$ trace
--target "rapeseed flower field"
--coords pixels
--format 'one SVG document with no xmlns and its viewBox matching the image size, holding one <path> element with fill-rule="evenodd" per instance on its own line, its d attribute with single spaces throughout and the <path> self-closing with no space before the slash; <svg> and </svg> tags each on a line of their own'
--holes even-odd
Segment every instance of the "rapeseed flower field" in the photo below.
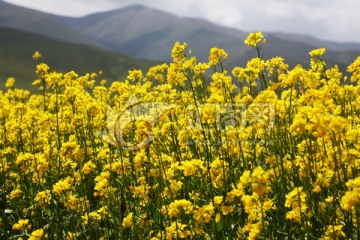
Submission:
<svg viewBox="0 0 360 240">
<path fill-rule="evenodd" d="M 91 73 L 80 76 L 74 72 L 60 73 L 52 71 L 37 51 L 33 57 L 38 63 L 36 70 L 38 78 L 32 84 L 39 87 L 39 94 L 16 88 L 16 80 L 10 77 L 6 82 L 6 90 L 0 93 L 0 208 L 0 236 L 5 239 L 260 239 L 360 239 L 360 57 L 347 67 L 347 77 L 336 66 L 326 66 L 326 49 L 315 49 L 309 53 L 310 68 L 298 65 L 291 69 L 280 56 L 263 60 L 261 52 L 266 43 L 262 32 L 249 34 L 245 43 L 257 52 L 258 57 L 249 60 L 246 66 L 229 69 L 226 65 L 227 52 L 216 47 L 210 49 L 208 62 L 200 62 L 190 54 L 185 43 L 176 43 L 171 53 L 173 62 L 151 67 L 147 73 L 137 70 L 129 71 L 127 79 L 108 86 L 99 73 Z"/>
</svg>

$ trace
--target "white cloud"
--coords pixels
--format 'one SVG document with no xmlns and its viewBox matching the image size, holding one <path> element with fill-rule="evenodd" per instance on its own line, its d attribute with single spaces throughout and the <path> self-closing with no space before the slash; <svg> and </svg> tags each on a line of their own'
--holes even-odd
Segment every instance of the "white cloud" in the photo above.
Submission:
<svg viewBox="0 0 360 240">
<path fill-rule="evenodd" d="M 81 16 L 92 13 L 100 11 L 105 11 L 113 9 L 119 5 L 115 1 L 109 0 L 74 0 L 76 1 L 68 0 L 57 1 L 51 0 L 6 0 L 4 1 L 16 5 L 38 10 L 55 14 L 67 16 Z"/>
<path fill-rule="evenodd" d="M 227 26 L 232 27 L 236 26 L 242 21 L 243 17 L 239 8 L 236 3 L 238 1 L 230 1 L 230 4 L 219 4 L 219 0 L 203 0 L 201 1 L 197 1 L 196 4 L 193 1 L 193 8 L 189 9 L 188 12 L 192 12 L 192 16 L 197 17 L 201 16 L 201 17 L 216 23 Z M 187 13 L 182 11 L 181 15 L 185 15 Z"/>
</svg>

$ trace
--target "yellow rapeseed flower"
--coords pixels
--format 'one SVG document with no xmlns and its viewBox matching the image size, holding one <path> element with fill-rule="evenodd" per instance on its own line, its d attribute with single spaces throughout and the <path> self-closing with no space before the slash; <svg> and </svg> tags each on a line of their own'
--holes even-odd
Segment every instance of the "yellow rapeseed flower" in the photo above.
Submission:
<svg viewBox="0 0 360 240">
<path fill-rule="evenodd" d="M 325 54 L 326 53 L 326 49 L 324 48 L 317 48 L 319 49 L 315 49 L 309 52 L 309 54 L 311 57 L 312 58 L 317 58 Z"/>
<path fill-rule="evenodd" d="M 48 73 L 49 69 L 50 69 L 48 65 L 44 63 L 41 63 L 37 65 L 36 70 L 36 74 L 40 77 L 44 79 L 45 77 Z"/>
<path fill-rule="evenodd" d="M 44 191 L 38 192 L 35 197 L 34 200 L 41 206 L 46 205 L 44 204 L 49 204 L 49 203 L 51 199 L 51 197 L 50 190 L 46 190 Z"/>
<path fill-rule="evenodd" d="M 143 76 L 142 70 L 130 70 L 129 69 L 127 78 L 132 82 L 138 81 L 142 81 L 144 77 Z"/>
<path fill-rule="evenodd" d="M 228 55 L 225 51 L 224 49 L 221 49 L 217 47 L 214 47 L 210 49 L 209 60 L 208 65 L 213 66 L 217 65 L 220 62 L 225 61 L 223 60 L 227 59 Z"/>
<path fill-rule="evenodd" d="M 302 217 L 302 213 L 306 212 L 307 210 L 306 197 L 307 197 L 306 193 L 303 192 L 303 187 L 297 187 L 292 191 L 286 195 L 285 207 L 290 207 L 293 209 L 286 214 L 286 219 L 288 219 L 296 222 L 300 222 Z"/>
<path fill-rule="evenodd" d="M 175 217 L 181 214 L 181 213 L 190 214 L 192 213 L 193 207 L 191 202 L 187 200 L 183 199 L 179 200 L 174 200 L 174 202 L 170 203 L 168 207 L 167 206 L 169 216 L 172 218 L 173 217 Z"/>
<path fill-rule="evenodd" d="M 347 210 L 349 210 L 354 207 L 360 204 L 360 177 L 358 177 L 353 180 L 349 180 L 346 184 L 349 189 L 341 199 L 341 205 L 342 209 Z"/>
<path fill-rule="evenodd" d="M 8 78 L 5 85 L 7 89 L 8 88 L 13 88 L 15 83 L 15 79 L 13 78 Z"/>
<path fill-rule="evenodd" d="M 71 184 L 70 186 L 69 181 L 70 180 L 72 179 L 69 177 L 64 180 L 61 180 L 54 184 L 53 186 L 52 193 L 56 195 L 59 195 L 71 188 Z"/>
<path fill-rule="evenodd" d="M 15 230 L 20 230 L 25 227 L 29 224 L 29 219 L 19 219 L 18 222 L 13 225 L 12 229 Z"/>
<path fill-rule="evenodd" d="M 21 189 L 16 189 L 12 191 L 8 194 L 7 198 L 10 200 L 16 199 L 17 198 L 21 195 L 22 191 Z"/>
<path fill-rule="evenodd" d="M 171 52 L 171 55 L 175 63 L 176 62 L 180 62 L 186 59 L 186 54 L 185 52 L 187 45 L 186 43 L 181 44 L 178 42 L 176 42 Z"/>
<path fill-rule="evenodd" d="M 33 59 L 37 60 L 41 58 L 42 56 L 40 52 L 38 51 L 36 51 L 32 56 Z"/>
<path fill-rule="evenodd" d="M 244 41 L 245 44 L 251 47 L 257 47 L 259 43 L 264 44 L 266 43 L 266 39 L 264 39 L 262 32 L 257 32 L 255 33 L 250 33 L 246 39 Z"/>
<path fill-rule="evenodd" d="M 29 240 L 39 240 L 43 239 L 44 233 L 44 229 L 41 228 L 41 229 L 36 230 L 32 232 L 30 237 Z"/>
<path fill-rule="evenodd" d="M 122 227 L 127 228 L 131 227 L 133 223 L 133 212 L 130 213 L 124 218 L 122 223 Z"/>
<path fill-rule="evenodd" d="M 220 209 L 223 215 L 227 215 L 233 211 L 233 207 L 232 206 L 228 206 L 224 205 L 220 207 Z"/>
<path fill-rule="evenodd" d="M 212 220 L 215 212 L 214 211 L 214 206 L 211 204 L 207 204 L 209 205 L 205 205 L 197 209 L 194 209 L 193 213 L 193 217 L 197 222 L 199 224 L 206 223 Z"/>
</svg>

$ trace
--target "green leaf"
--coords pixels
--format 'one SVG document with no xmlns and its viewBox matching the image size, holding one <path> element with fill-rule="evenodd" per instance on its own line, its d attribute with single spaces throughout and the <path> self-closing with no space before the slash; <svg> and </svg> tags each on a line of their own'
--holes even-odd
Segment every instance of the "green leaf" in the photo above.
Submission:
<svg viewBox="0 0 360 240">
<path fill-rule="evenodd" d="M 223 228 L 222 221 L 220 221 L 216 223 L 216 229 L 218 232 L 222 231 Z"/>
</svg>

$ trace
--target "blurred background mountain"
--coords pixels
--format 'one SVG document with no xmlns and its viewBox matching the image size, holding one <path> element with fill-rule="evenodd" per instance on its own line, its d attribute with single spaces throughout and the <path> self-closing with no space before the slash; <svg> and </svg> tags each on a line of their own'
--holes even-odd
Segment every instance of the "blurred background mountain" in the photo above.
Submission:
<svg viewBox="0 0 360 240">
<path fill-rule="evenodd" d="M 236 66 L 244 66 L 248 60 L 255 56 L 256 52 L 243 43 L 249 32 L 247 32 L 215 24 L 202 19 L 181 17 L 162 11 L 139 5 L 134 5 L 115 10 L 93 14 L 82 17 L 64 17 L 16 6 L 0 0 L 0 80 L 4 83 L 7 77 L 15 77 L 17 81 L 17 86 L 29 88 L 32 81 L 36 79 L 35 70 L 36 63 L 31 57 L 36 50 L 40 51 L 52 70 L 65 72 L 73 70 L 80 73 L 103 71 L 103 77 L 113 81 L 126 79 L 127 71 L 136 68 L 146 71 L 150 66 L 163 62 L 171 61 L 171 49 L 176 41 L 186 42 L 194 55 L 201 61 L 207 61 L 210 48 L 215 46 L 225 49 L 229 56 L 226 62 L 229 68 Z M 321 40 L 311 36 L 273 32 L 264 32 L 267 43 L 263 48 L 263 59 L 280 56 L 292 67 L 297 63 L 308 66 L 309 58 L 308 52 L 319 47 L 327 48 L 326 58 L 329 65 L 338 64 L 341 71 L 346 71 L 346 67 L 360 55 L 360 43 L 341 43 Z"/>
</svg>

